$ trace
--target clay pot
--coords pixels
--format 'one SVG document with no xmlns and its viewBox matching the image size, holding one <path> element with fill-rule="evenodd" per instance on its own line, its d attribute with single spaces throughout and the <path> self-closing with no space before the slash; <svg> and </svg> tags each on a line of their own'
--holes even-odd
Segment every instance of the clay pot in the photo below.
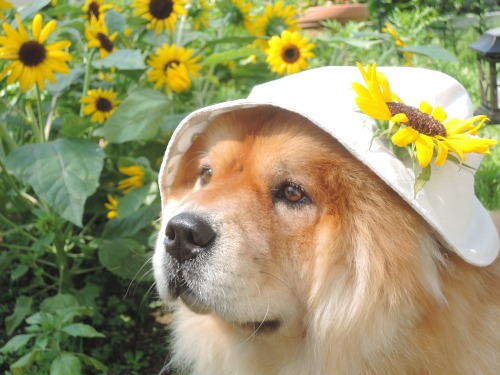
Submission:
<svg viewBox="0 0 500 375">
<path fill-rule="evenodd" d="M 305 9 L 303 16 L 299 17 L 298 22 L 299 26 L 303 28 L 314 28 L 320 26 L 319 21 L 330 19 L 338 20 L 340 23 L 344 24 L 349 21 L 365 21 L 368 17 L 368 4 L 364 3 L 348 4 L 332 4 L 331 2 L 327 2 L 327 4 L 322 6 L 316 6 Z"/>
</svg>

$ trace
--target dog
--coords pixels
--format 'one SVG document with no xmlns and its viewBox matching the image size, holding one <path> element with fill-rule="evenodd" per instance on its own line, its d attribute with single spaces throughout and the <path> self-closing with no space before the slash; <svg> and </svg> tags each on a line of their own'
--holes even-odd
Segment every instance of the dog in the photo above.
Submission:
<svg viewBox="0 0 500 375">
<path fill-rule="evenodd" d="M 458 374 L 500 374 L 500 265 L 498 261 L 483 269 L 469 264 L 443 245 L 434 231 L 400 196 L 328 134 L 301 116 L 280 109 L 259 107 L 234 111 L 215 118 L 181 158 L 178 173 L 163 207 L 163 223 L 154 257 L 155 276 L 159 293 L 174 309 L 172 365 L 196 374 L 350 374 Z"/>
</svg>

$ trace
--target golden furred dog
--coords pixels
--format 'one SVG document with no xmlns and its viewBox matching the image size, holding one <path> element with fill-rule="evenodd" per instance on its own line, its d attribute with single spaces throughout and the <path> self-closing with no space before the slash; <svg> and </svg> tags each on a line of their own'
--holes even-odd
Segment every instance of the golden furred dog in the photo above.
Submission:
<svg viewBox="0 0 500 375">
<path fill-rule="evenodd" d="M 403 375 L 474 375 L 500 375 L 500 270 L 498 261 L 484 268 L 471 266 L 445 246 L 431 227 L 401 198 L 368 168 L 352 156 L 331 136 L 299 115 L 274 108 L 260 108 L 239 110 L 216 117 L 182 157 L 176 178 L 164 203 L 161 229 L 154 257 L 155 276 L 160 297 L 174 310 L 172 360 L 170 366 L 201 375 L 262 375 L 269 374 L 292 375 Z"/>
</svg>

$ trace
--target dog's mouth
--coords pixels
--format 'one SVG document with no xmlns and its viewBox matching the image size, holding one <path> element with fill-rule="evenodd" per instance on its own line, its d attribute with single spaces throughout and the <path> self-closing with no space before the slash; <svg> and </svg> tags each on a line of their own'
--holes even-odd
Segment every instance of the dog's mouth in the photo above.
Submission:
<svg viewBox="0 0 500 375">
<path fill-rule="evenodd" d="M 189 309 L 198 314 L 205 314 L 210 313 L 210 309 L 208 307 L 192 290 L 188 285 L 186 281 L 181 272 L 178 272 L 176 277 L 170 281 L 169 285 L 169 289 L 171 296 L 175 299 L 180 298 L 182 301 Z"/>
<path fill-rule="evenodd" d="M 274 319 L 276 320 L 268 320 L 252 322 L 238 323 L 234 323 L 235 326 L 242 330 L 247 331 L 251 331 L 255 334 L 266 334 L 276 332 L 280 328 L 281 324 L 280 320 Z"/>
<path fill-rule="evenodd" d="M 175 299 L 179 298 L 190 310 L 197 314 L 205 315 L 206 314 L 212 313 L 210 307 L 192 291 L 181 272 L 178 272 L 175 278 L 170 281 L 169 289 L 171 296 Z M 242 322 L 227 321 L 229 324 L 238 329 L 246 332 L 250 332 L 254 334 L 267 334 L 275 332 L 281 327 L 281 321 L 277 319 Z"/>
</svg>

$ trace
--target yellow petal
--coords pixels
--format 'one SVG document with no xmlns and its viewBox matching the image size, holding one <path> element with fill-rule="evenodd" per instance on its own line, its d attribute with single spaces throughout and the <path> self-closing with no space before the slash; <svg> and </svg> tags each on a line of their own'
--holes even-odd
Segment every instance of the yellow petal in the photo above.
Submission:
<svg viewBox="0 0 500 375">
<path fill-rule="evenodd" d="M 448 117 L 447 115 L 441 107 L 437 106 L 432 112 L 432 116 L 433 118 L 441 123 Z"/>
<path fill-rule="evenodd" d="M 403 113 L 399 113 L 393 116 L 392 116 L 390 120 L 397 123 L 405 123 L 409 121 L 408 117 Z"/>
<path fill-rule="evenodd" d="M 45 27 L 42 29 L 39 40 L 40 43 L 43 43 L 54 30 L 56 26 L 56 22 L 55 20 L 51 20 L 51 21 L 47 23 Z"/>
<path fill-rule="evenodd" d="M 440 166 L 444 164 L 447 158 L 448 154 L 448 149 L 443 142 L 437 141 L 438 148 L 438 152 L 437 156 L 435 160 L 435 164 L 438 166 Z"/>
<path fill-rule="evenodd" d="M 419 133 L 415 130 L 409 127 L 403 127 L 405 128 L 400 128 L 391 138 L 392 141 L 396 146 L 403 147 L 407 145 L 416 141 L 419 137 Z"/>
<path fill-rule="evenodd" d="M 423 134 L 421 134 L 415 142 L 417 153 L 417 158 L 421 167 L 424 168 L 428 166 L 432 158 L 434 151 L 434 144 L 432 138 L 429 137 Z"/>
<path fill-rule="evenodd" d="M 422 100 L 420 104 L 419 109 L 420 111 L 427 114 L 431 114 L 432 110 L 432 106 L 428 103 L 426 101 Z"/>
</svg>

